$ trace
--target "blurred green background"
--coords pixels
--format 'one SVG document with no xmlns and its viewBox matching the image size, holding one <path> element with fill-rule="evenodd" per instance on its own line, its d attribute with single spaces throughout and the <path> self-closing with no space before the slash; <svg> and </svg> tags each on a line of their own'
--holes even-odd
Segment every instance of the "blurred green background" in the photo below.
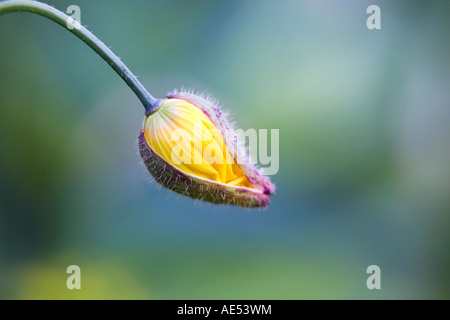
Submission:
<svg viewBox="0 0 450 320">
<path fill-rule="evenodd" d="M 450 298 L 450 90 L 450 3 L 446 1 L 161 1 L 47 1 L 64 12 L 72 3 L 81 7 L 81 22 L 116 52 L 156 98 L 182 86 L 210 92 L 231 112 L 240 128 L 280 129 L 280 171 L 272 179 L 278 188 L 268 209 L 259 211 L 197 203 L 155 188 L 137 153 L 137 137 L 145 113 L 131 89 L 90 49 L 70 33 L 49 20 L 27 13 L 13 13 L 0 18 L 0 299 L 76 299 L 83 298 L 110 299 L 413 299 Z M 373 3 L 381 6 L 381 30 L 366 29 L 366 8 Z M 81 266 L 81 290 L 66 289 L 66 267 L 72 264 Z M 366 289 L 366 268 L 373 263 L 381 267 L 381 290 Z"/>
</svg>

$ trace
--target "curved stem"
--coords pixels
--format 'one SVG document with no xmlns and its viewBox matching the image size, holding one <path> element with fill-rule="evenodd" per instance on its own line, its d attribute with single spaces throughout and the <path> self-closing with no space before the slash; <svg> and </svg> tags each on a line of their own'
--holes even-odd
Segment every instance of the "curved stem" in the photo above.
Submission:
<svg viewBox="0 0 450 320">
<path fill-rule="evenodd" d="M 40 15 L 45 17 L 57 23 L 75 35 L 90 47 L 108 63 L 136 94 L 146 109 L 146 114 L 149 114 L 156 106 L 159 99 L 155 99 L 143 86 L 121 60 L 101 41 L 89 31 L 65 14 L 50 6 L 36 1 L 20 0 L 9 0 L 0 2 L 0 16 L 7 13 L 24 11 Z M 72 28 L 67 27 L 70 25 Z"/>
</svg>

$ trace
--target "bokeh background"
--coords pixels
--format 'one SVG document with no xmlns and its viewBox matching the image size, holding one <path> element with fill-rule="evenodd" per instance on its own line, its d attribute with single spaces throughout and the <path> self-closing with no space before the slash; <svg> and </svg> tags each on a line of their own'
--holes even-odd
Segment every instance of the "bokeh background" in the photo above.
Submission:
<svg viewBox="0 0 450 320">
<path fill-rule="evenodd" d="M 142 106 L 129 88 L 93 51 L 71 34 L 51 21 L 28 13 L 15 13 L 0 17 L 0 298 L 7 299 L 372 299 L 450 299 L 450 62 L 450 3 L 446 1 L 236 1 L 69 1 L 47 1 L 64 12 L 71 3 L 81 7 L 81 22 L 114 50 L 154 96 L 160 97 L 177 87 L 193 88 L 213 94 L 233 115 L 240 128 L 280 129 L 280 170 L 272 179 L 278 188 L 268 209 L 259 211 L 197 203 L 157 189 L 140 163 L 136 141 L 144 116 Z M 381 30 L 366 29 L 366 8 L 373 3 L 381 6 Z M 81 290 L 66 289 L 66 267 L 73 264 L 81 266 Z M 366 268 L 373 263 L 381 267 L 381 290 L 366 289 Z"/>
</svg>

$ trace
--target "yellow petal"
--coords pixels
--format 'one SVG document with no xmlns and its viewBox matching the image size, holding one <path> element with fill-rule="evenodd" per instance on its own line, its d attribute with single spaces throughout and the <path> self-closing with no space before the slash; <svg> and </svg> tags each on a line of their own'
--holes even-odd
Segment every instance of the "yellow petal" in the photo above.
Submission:
<svg viewBox="0 0 450 320">
<path fill-rule="evenodd" d="M 158 110 L 146 118 L 143 130 L 145 138 L 150 147 L 170 164 L 191 175 L 235 186 L 254 188 L 247 178 L 228 152 L 222 136 L 207 115 L 199 108 L 187 101 L 180 99 L 165 99 Z"/>
</svg>

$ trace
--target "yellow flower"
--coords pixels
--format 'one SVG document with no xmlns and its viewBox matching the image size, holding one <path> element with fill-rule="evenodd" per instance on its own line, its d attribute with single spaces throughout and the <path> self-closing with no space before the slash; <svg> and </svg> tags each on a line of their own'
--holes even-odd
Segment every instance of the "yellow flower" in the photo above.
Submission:
<svg viewBox="0 0 450 320">
<path fill-rule="evenodd" d="M 155 179 L 169 189 L 192 198 L 203 200 L 215 203 L 222 203 L 253 207 L 265 206 L 270 203 L 269 196 L 274 192 L 274 188 L 267 177 L 262 176 L 257 169 L 246 162 L 237 148 L 232 142 L 234 136 L 229 137 L 231 127 L 221 111 L 213 102 L 193 94 L 177 92 L 160 101 L 158 106 L 145 118 L 142 131 L 139 140 L 140 152 L 148 169 Z"/>
</svg>

